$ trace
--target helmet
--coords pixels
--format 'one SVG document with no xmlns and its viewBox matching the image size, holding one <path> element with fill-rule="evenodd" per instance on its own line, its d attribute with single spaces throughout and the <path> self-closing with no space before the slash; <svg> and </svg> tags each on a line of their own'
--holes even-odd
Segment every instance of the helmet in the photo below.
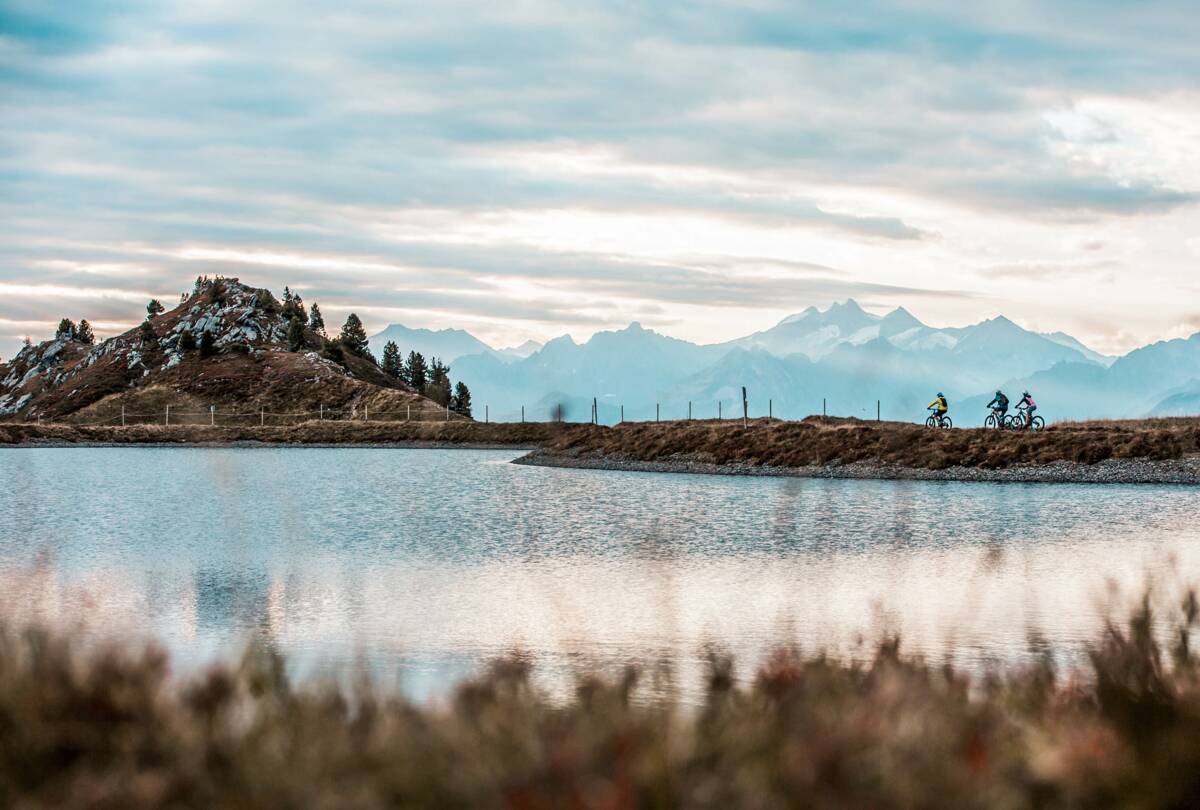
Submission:
<svg viewBox="0 0 1200 810">
<path fill-rule="evenodd" d="M 997 389 L 996 394 L 997 397 L 1002 396 L 1002 391 L 998 390 Z"/>
<path fill-rule="evenodd" d="M 936 396 L 940 398 L 945 396 L 944 395 L 942 392 L 938 392 Z"/>
<path fill-rule="evenodd" d="M 1023 392 L 1023 396 L 1027 396 L 1026 397 L 1030 396 L 1030 392 L 1027 390 Z"/>
</svg>

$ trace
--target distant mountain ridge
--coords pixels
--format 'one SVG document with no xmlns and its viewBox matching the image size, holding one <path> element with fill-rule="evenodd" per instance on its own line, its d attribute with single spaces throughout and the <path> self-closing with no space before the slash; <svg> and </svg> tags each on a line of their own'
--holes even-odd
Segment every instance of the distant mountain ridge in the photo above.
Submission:
<svg viewBox="0 0 1200 810">
<path fill-rule="evenodd" d="M 983 420 L 983 406 L 1000 387 L 1018 395 L 1027 387 L 1035 390 L 1047 418 L 1134 417 L 1165 409 L 1173 413 L 1189 410 L 1200 396 L 1185 385 L 1200 378 L 1200 340 L 1162 342 L 1115 359 L 1094 351 L 1067 333 L 1035 333 L 1001 315 L 964 327 L 930 327 L 902 307 L 877 316 L 850 299 L 822 310 L 812 306 L 764 330 L 724 343 L 701 345 L 663 335 L 636 322 L 623 329 L 598 332 L 582 344 L 565 335 L 547 342 L 523 357 L 493 349 L 480 341 L 462 341 L 462 352 L 474 345 L 482 350 L 455 356 L 445 340 L 430 351 L 454 363 L 455 376 L 468 381 L 477 403 L 490 403 L 494 413 L 546 418 L 542 411 L 562 407 L 570 419 L 588 418 L 595 398 L 604 422 L 620 419 L 677 418 L 688 415 L 709 417 L 739 409 L 742 385 L 749 391 L 751 412 L 793 418 L 819 412 L 874 417 L 877 407 L 885 418 L 913 420 L 923 417 L 925 405 L 939 389 L 948 395 L 966 425 Z M 406 330 L 412 334 L 470 336 L 465 333 Z"/>
</svg>

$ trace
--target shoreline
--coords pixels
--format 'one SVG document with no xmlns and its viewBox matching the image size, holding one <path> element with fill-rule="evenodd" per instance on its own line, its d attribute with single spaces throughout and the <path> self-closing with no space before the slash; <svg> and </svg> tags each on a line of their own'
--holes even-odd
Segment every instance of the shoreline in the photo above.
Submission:
<svg viewBox="0 0 1200 810">
<path fill-rule="evenodd" d="M 37 439 L 30 441 L 0 445 L 0 449 L 43 449 L 98 448 L 189 449 L 280 449 L 421 449 L 510 450 L 516 452 L 530 452 L 535 448 L 531 443 L 519 444 L 473 442 L 427 441 L 420 440 L 376 442 L 278 442 L 257 440 L 203 441 L 90 441 L 49 440 Z"/>
<path fill-rule="evenodd" d="M 861 480 L 930 481 L 998 483 L 1020 483 L 1135 484 L 1200 486 L 1200 456 L 1167 460 L 1139 458 L 1110 459 L 1092 464 L 1065 461 L 994 468 L 955 466 L 933 469 L 867 461 L 797 467 L 779 467 L 738 463 L 719 464 L 684 458 L 649 461 L 613 456 L 577 455 L 536 449 L 512 461 L 518 465 L 576 469 L 675 474 Z"/>
</svg>

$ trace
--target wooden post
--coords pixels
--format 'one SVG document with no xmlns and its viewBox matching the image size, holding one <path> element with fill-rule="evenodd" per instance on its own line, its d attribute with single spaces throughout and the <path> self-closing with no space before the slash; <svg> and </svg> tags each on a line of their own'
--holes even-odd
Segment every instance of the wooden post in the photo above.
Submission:
<svg viewBox="0 0 1200 810">
<path fill-rule="evenodd" d="M 769 419 L 773 419 L 773 400 L 769 398 Z"/>
<path fill-rule="evenodd" d="M 722 410 L 722 404 L 721 400 L 718 400 L 718 421 L 721 421 L 723 417 Z"/>
<path fill-rule="evenodd" d="M 881 422 L 881 401 L 877 399 L 877 422 Z"/>
<path fill-rule="evenodd" d="M 406 406 L 406 421 L 411 421 L 411 403 Z"/>
<path fill-rule="evenodd" d="M 364 422 L 369 421 L 369 405 L 364 404 Z"/>
<path fill-rule="evenodd" d="M 260 427 L 265 426 L 265 407 L 260 407 Z"/>
<path fill-rule="evenodd" d="M 748 405 L 747 392 L 744 385 L 742 388 L 743 414 L 743 426 L 744 428 L 748 426 Z"/>
<path fill-rule="evenodd" d="M 210 406 L 210 427 L 215 427 L 215 406 Z"/>
<path fill-rule="evenodd" d="M 656 402 L 656 422 L 660 421 L 660 404 Z"/>
<path fill-rule="evenodd" d="M 826 400 L 827 399 L 823 398 L 823 418 L 827 416 L 827 411 Z"/>
<path fill-rule="evenodd" d="M 323 408 L 323 402 L 320 406 L 320 415 L 319 419 L 323 422 L 324 421 Z"/>
<path fill-rule="evenodd" d="M 689 401 L 688 406 L 688 420 L 691 421 L 692 417 L 692 403 L 693 402 Z"/>
<path fill-rule="evenodd" d="M 490 406 L 485 405 L 485 424 L 490 423 Z"/>
<path fill-rule="evenodd" d="M 521 423 L 523 424 L 525 421 L 525 407 L 523 404 L 521 407 Z"/>
<path fill-rule="evenodd" d="M 170 421 L 169 423 L 170 411 L 170 407 L 168 404 L 166 407 L 165 425 L 169 427 Z"/>
<path fill-rule="evenodd" d="M 620 420 L 623 425 L 624 422 L 624 408 L 623 403 L 620 407 Z"/>
<path fill-rule="evenodd" d="M 125 406 L 121 406 L 121 423 L 122 427 L 126 427 L 126 421 Z"/>
</svg>

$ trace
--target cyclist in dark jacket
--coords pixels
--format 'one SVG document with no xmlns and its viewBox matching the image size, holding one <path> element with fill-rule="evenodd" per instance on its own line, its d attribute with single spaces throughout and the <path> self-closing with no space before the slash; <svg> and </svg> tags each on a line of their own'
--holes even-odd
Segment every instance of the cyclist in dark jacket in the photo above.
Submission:
<svg viewBox="0 0 1200 810">
<path fill-rule="evenodd" d="M 1009 398 L 1001 391 L 997 389 L 994 399 L 986 406 L 996 412 L 998 416 L 1002 417 L 1006 415 L 1010 404 Z"/>
</svg>

